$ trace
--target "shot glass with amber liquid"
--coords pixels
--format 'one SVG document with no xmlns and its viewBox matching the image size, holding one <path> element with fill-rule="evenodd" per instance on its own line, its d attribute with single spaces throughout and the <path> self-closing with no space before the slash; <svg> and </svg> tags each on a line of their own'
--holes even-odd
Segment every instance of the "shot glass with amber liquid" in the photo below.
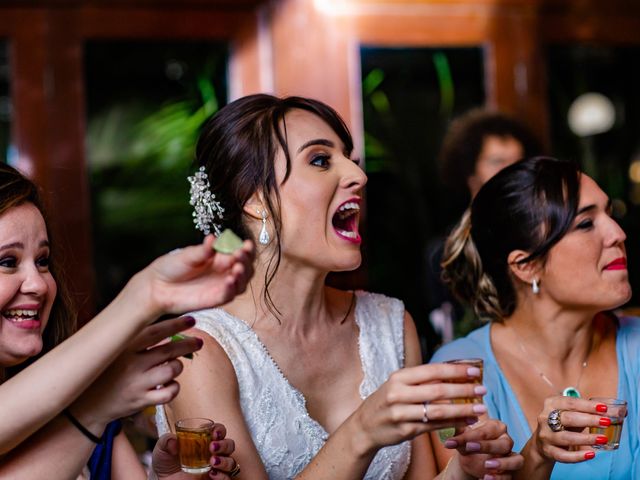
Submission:
<svg viewBox="0 0 640 480">
<path fill-rule="evenodd" d="M 467 383 L 482 384 L 483 378 L 483 359 L 479 358 L 470 358 L 468 359 L 455 359 L 444 362 L 450 364 L 464 365 L 468 367 L 477 367 L 480 371 L 480 376 L 476 377 L 460 378 L 459 379 L 447 380 L 447 383 L 460 383 L 458 384 Z M 478 403 L 482 403 L 482 396 L 475 396 L 473 397 L 453 399 L 451 402 L 455 404 Z"/>
<path fill-rule="evenodd" d="M 589 399 L 603 404 L 607 405 L 607 417 L 611 419 L 611 424 L 608 426 L 589 427 L 589 433 L 594 434 L 603 435 L 607 437 L 608 443 L 592 445 L 593 448 L 603 450 L 613 450 L 618 449 L 620 442 L 624 419 L 627 414 L 627 403 L 625 400 L 602 397 L 594 397 Z"/>
<path fill-rule="evenodd" d="M 176 421 L 175 425 L 178 444 L 178 452 L 181 469 L 185 473 L 198 474 L 205 473 L 211 470 L 209 446 L 212 440 L 211 433 L 214 425 L 214 421 L 204 418 L 187 418 Z"/>
<path fill-rule="evenodd" d="M 467 359 L 455 359 L 444 362 L 444 363 L 455 364 L 461 364 L 470 367 L 477 367 L 480 371 L 480 376 L 476 377 L 470 377 L 451 380 L 447 380 L 446 383 L 467 383 L 482 384 L 483 374 L 483 359 L 479 358 L 471 358 Z M 444 444 L 447 440 L 456 434 L 456 429 L 453 427 L 449 427 L 437 430 L 440 441 Z M 453 399 L 449 402 L 455 404 L 482 403 L 482 397 L 475 397 Z"/>
</svg>

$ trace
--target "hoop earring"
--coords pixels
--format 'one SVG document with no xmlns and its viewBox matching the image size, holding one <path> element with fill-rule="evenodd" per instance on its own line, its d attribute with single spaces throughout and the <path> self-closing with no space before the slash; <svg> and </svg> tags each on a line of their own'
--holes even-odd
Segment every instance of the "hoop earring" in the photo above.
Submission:
<svg viewBox="0 0 640 480">
<path fill-rule="evenodd" d="M 266 221 L 267 215 L 266 210 L 262 210 L 261 217 L 262 215 L 262 227 L 259 234 L 259 243 L 263 245 L 267 245 L 270 241 L 270 237 L 268 232 L 266 228 Z"/>
<path fill-rule="evenodd" d="M 537 279 L 534 279 L 531 286 L 532 290 L 532 293 L 536 295 L 539 294 L 540 290 L 539 284 Z"/>
</svg>

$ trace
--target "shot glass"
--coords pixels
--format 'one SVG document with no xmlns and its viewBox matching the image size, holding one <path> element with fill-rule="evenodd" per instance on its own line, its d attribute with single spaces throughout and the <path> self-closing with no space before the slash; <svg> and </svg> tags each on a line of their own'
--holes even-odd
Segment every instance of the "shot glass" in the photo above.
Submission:
<svg viewBox="0 0 640 480">
<path fill-rule="evenodd" d="M 199 474 L 208 472 L 211 468 L 209 446 L 212 440 L 211 434 L 214 424 L 212 420 L 204 418 L 187 418 L 176 421 L 175 425 L 178 442 L 178 450 L 180 465 L 183 472 L 194 474 Z"/>
<path fill-rule="evenodd" d="M 603 450 L 613 450 L 618 449 L 620 442 L 624 419 L 627 413 L 627 401 L 613 398 L 599 397 L 592 397 L 590 400 L 607 405 L 607 411 L 606 415 L 610 418 L 611 424 L 606 427 L 590 427 L 588 431 L 592 434 L 605 435 L 608 440 L 606 444 L 601 444 L 592 445 L 593 448 Z"/>
<path fill-rule="evenodd" d="M 480 376 L 476 377 L 460 379 L 448 380 L 447 383 L 469 383 L 482 384 L 483 374 L 483 359 L 479 358 L 469 358 L 467 359 L 455 359 L 447 361 L 444 363 L 453 364 L 464 365 L 468 367 L 477 367 L 480 371 Z M 475 397 L 461 398 L 452 399 L 452 403 L 456 404 L 473 403 L 482 403 L 482 397 L 473 396 Z"/>
</svg>

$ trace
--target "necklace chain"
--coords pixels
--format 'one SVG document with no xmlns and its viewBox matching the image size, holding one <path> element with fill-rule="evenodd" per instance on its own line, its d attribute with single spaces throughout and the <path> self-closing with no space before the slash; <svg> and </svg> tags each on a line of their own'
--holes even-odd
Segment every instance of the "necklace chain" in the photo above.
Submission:
<svg viewBox="0 0 640 480">
<path fill-rule="evenodd" d="M 531 356 L 513 327 L 510 327 L 513 331 L 518 345 L 530 365 L 534 367 L 541 379 L 548 384 L 551 389 L 564 396 L 574 396 L 581 397 L 579 389 L 581 379 L 588 364 L 588 359 L 592 349 L 592 344 L 591 344 L 583 362 L 575 387 L 570 386 L 562 390 L 557 387 L 535 364 L 531 359 Z"/>
</svg>

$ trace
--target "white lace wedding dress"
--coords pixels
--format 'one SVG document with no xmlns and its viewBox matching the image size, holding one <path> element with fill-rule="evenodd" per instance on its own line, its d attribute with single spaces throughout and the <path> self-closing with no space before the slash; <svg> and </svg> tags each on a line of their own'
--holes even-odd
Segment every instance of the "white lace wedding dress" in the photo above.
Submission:
<svg viewBox="0 0 640 480">
<path fill-rule="evenodd" d="M 238 379 L 241 407 L 247 425 L 270 479 L 275 480 L 293 479 L 306 466 L 322 447 L 329 435 L 319 423 L 309 416 L 303 395 L 289 383 L 253 330 L 244 322 L 220 309 L 208 309 L 191 314 L 197 322 L 195 327 L 212 336 L 223 348 L 232 362 Z M 384 383 L 392 372 L 402 367 L 404 363 L 403 321 L 404 307 L 401 301 L 381 295 L 364 292 L 356 292 L 355 320 L 359 328 L 359 349 L 364 377 L 359 390 L 363 400 Z M 368 480 L 401 480 L 409 467 L 411 450 L 409 441 L 381 449 L 374 458 L 364 478 Z M 156 417 L 159 435 L 169 432 L 166 415 L 163 408 L 158 407 Z"/>
</svg>

